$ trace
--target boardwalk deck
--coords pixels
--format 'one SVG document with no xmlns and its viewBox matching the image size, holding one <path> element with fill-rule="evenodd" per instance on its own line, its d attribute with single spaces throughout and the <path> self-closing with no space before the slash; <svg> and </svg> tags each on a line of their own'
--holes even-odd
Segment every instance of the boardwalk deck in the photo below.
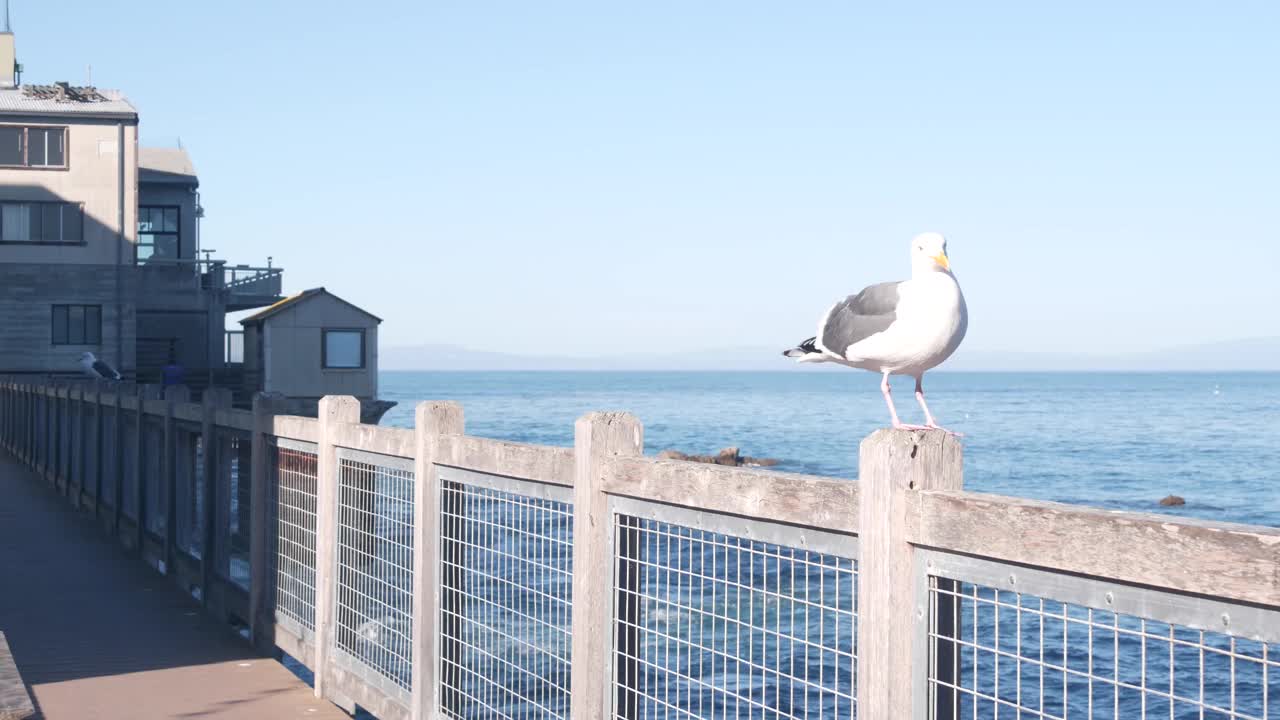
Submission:
<svg viewBox="0 0 1280 720">
<path fill-rule="evenodd" d="M 52 720 L 95 718 L 348 718 L 329 702 L 315 698 L 311 689 L 275 660 L 259 656 L 200 611 L 196 602 L 105 538 L 90 517 L 75 512 L 36 476 L 0 451 L 0 625 L 42 717 Z"/>
</svg>

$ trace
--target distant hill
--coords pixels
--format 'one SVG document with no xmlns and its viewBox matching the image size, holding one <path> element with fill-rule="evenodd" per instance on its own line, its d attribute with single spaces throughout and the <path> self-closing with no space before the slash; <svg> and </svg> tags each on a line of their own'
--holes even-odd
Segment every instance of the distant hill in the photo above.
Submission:
<svg viewBox="0 0 1280 720">
<path fill-rule="evenodd" d="M 972 351 L 961 350 L 945 367 L 952 370 L 1059 371 L 1242 371 L 1261 370 L 1280 371 L 1280 337 L 1247 339 L 1173 347 L 1159 350 L 1120 354 L 1090 354 Z"/>
<path fill-rule="evenodd" d="M 653 353 L 588 357 L 523 355 L 475 350 L 449 344 L 427 344 L 422 346 L 382 348 L 378 356 L 382 370 L 435 370 L 444 371 L 479 370 L 530 371 L 570 370 L 586 371 L 611 370 L 699 371 L 703 370 L 750 371 L 795 370 L 794 364 L 781 356 L 778 347 L 742 347 L 680 353 Z M 989 351 L 961 349 L 943 368 L 949 370 L 990 371 L 1187 371 L 1280 370 L 1280 336 L 1184 346 L 1147 352 L 1112 355 Z M 839 369 L 834 366 L 802 366 L 816 371 Z"/>
<path fill-rule="evenodd" d="M 379 354 L 380 368 L 384 370 L 527 370 L 531 371 L 572 370 L 584 371 L 607 370 L 785 370 L 792 364 L 774 348 L 731 348 L 720 350 L 670 354 L 654 353 L 585 357 L 523 355 L 473 350 L 455 345 L 431 344 L 422 346 L 381 348 Z"/>
</svg>

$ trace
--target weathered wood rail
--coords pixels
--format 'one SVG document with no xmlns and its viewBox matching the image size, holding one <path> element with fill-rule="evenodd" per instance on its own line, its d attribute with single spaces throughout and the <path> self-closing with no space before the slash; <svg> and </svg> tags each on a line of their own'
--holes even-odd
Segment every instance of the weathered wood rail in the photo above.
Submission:
<svg viewBox="0 0 1280 720">
<path fill-rule="evenodd" d="M 314 671 L 316 692 L 351 710 L 357 704 L 381 718 L 492 717 L 780 717 L 949 718 L 1025 712 L 1041 717 L 1075 717 L 1082 707 L 1106 717 L 1170 716 L 1200 710 L 1228 718 L 1280 717 L 1280 530 L 1112 511 L 965 492 L 960 443 L 942 432 L 878 431 L 862 442 L 858 482 L 644 458 L 642 425 L 626 413 L 593 414 L 579 420 L 574 448 L 544 447 L 466 436 L 459 405 L 423 402 L 413 430 L 360 425 L 352 398 L 324 398 L 318 420 L 275 415 L 270 397 L 256 397 L 253 411 L 231 410 L 216 391 L 198 405 L 184 402 L 185 390 L 124 386 L 35 386 L 0 383 L 0 440 L 161 572 L 198 594 L 217 618 L 242 625 L 260 649 L 282 649 Z"/>
</svg>

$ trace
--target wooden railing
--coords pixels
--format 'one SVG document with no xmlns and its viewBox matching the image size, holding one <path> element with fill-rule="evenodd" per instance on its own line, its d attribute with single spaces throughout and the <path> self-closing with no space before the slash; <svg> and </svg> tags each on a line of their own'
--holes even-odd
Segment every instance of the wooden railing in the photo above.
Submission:
<svg viewBox="0 0 1280 720">
<path fill-rule="evenodd" d="M 413 430 L 360 425 L 354 398 L 325 397 L 318 420 L 272 414 L 272 398 L 259 395 L 252 411 L 230 410 L 219 392 L 195 406 L 176 388 L 161 400 L 149 386 L 51 387 L 4 383 L 0 385 L 0 440 L 153 565 L 196 593 L 220 619 L 241 623 L 259 648 L 283 650 L 314 671 L 316 692 L 349 709 L 360 705 L 379 717 L 783 717 L 944 718 L 1026 714 L 1039 717 L 1167 717 L 1203 711 L 1218 718 L 1266 717 L 1280 707 L 1280 529 L 1101 510 L 963 491 L 961 444 L 943 432 L 877 431 L 861 443 L 858 482 L 643 457 L 642 425 L 626 413 L 592 414 L 577 421 L 574 448 L 534 446 L 467 436 L 456 403 L 422 403 Z"/>
</svg>

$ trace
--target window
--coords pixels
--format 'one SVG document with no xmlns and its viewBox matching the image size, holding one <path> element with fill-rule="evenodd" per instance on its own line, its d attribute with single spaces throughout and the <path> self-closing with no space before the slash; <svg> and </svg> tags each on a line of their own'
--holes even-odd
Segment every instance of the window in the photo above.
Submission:
<svg viewBox="0 0 1280 720">
<path fill-rule="evenodd" d="M 54 305 L 52 309 L 52 345 L 101 345 L 101 305 Z"/>
<path fill-rule="evenodd" d="M 365 331 L 360 329 L 346 330 L 331 330 L 327 329 L 322 331 L 323 336 L 322 349 L 322 367 L 328 369 L 359 369 L 365 367 Z"/>
<path fill-rule="evenodd" d="M 66 168 L 66 149 L 67 127 L 0 126 L 0 166 L 44 168 Z"/>
<path fill-rule="evenodd" d="M 79 203 L 0 201 L 0 242 L 13 243 L 57 244 L 79 244 L 83 242 L 83 210 Z"/>
<path fill-rule="evenodd" d="M 137 262 L 142 264 L 152 260 L 176 260 L 180 257 L 179 208 L 175 206 L 139 206 Z"/>
</svg>

